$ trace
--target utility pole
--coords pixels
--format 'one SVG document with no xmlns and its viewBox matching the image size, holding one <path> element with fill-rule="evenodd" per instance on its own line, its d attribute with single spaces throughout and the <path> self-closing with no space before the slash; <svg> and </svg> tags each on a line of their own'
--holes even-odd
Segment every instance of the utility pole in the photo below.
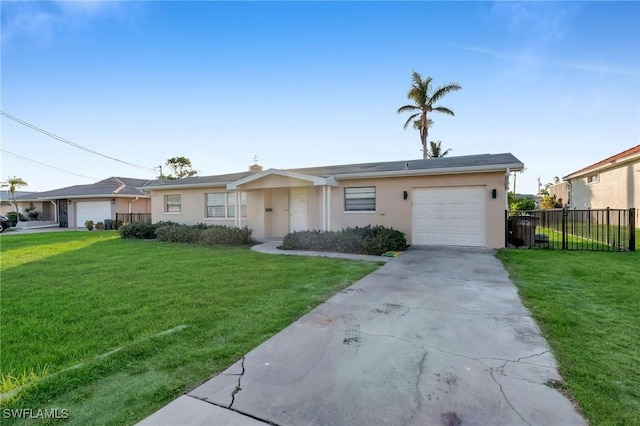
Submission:
<svg viewBox="0 0 640 426">
<path fill-rule="evenodd" d="M 541 186 L 542 186 L 541 182 L 541 178 L 539 176 L 537 180 L 538 184 L 538 194 L 542 193 L 541 192 Z"/>
</svg>

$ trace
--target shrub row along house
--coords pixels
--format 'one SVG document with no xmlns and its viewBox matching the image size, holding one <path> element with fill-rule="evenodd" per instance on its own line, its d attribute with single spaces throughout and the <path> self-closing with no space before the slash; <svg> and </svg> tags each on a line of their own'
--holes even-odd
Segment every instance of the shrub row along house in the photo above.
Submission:
<svg viewBox="0 0 640 426">
<path fill-rule="evenodd" d="M 289 232 L 303 230 L 335 230 L 354 226 L 381 225 L 405 232 L 409 243 L 419 245 L 453 245 L 497 248 L 504 246 L 506 196 L 509 172 L 523 169 L 523 163 L 511 154 L 503 153 L 403 161 L 341 165 L 296 169 L 263 169 L 257 165 L 250 166 L 249 171 L 224 175 L 191 177 L 175 180 L 155 180 L 139 188 L 151 195 L 151 213 L 153 222 L 170 221 L 187 224 L 199 223 L 251 227 L 254 239 L 281 238 Z"/>
</svg>

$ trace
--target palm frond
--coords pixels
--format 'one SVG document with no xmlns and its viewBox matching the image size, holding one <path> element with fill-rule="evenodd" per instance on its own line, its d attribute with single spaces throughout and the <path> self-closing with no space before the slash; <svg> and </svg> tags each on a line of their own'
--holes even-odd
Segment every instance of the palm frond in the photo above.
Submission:
<svg viewBox="0 0 640 426">
<path fill-rule="evenodd" d="M 416 113 L 414 114 L 413 114 L 408 118 L 403 127 L 406 130 L 409 125 L 409 123 L 413 121 L 414 120 L 419 122 L 419 120 L 415 120 L 416 117 L 420 115 L 420 113 Z M 416 128 L 415 126 L 415 122 L 414 124 L 414 128 Z"/>
<path fill-rule="evenodd" d="M 431 106 L 441 99 L 446 95 L 451 92 L 460 90 L 461 86 L 456 83 L 450 83 L 449 85 L 438 87 L 440 88 L 435 89 L 434 93 L 430 96 Z"/>
<path fill-rule="evenodd" d="M 399 108 L 396 113 L 412 112 L 418 110 L 420 110 L 420 108 L 415 105 L 413 105 L 407 104 L 409 105 L 405 105 Z"/>
<path fill-rule="evenodd" d="M 451 109 L 444 107 L 442 107 L 438 106 L 440 107 L 435 107 L 431 110 L 436 111 L 445 114 L 453 116 L 455 116 L 455 113 Z"/>
</svg>

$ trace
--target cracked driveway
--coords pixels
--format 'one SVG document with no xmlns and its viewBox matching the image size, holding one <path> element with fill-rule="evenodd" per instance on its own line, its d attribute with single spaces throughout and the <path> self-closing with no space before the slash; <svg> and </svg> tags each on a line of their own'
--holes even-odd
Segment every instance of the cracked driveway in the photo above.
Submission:
<svg viewBox="0 0 640 426">
<path fill-rule="evenodd" d="M 145 420 L 141 424 L 260 424 L 259 420 L 278 425 L 530 425 L 586 425 L 569 400 L 546 383 L 551 380 L 560 380 L 554 359 L 536 324 L 522 304 L 502 265 L 490 250 L 459 248 L 413 248 L 338 294 L 249 353 L 239 362 Z"/>
</svg>

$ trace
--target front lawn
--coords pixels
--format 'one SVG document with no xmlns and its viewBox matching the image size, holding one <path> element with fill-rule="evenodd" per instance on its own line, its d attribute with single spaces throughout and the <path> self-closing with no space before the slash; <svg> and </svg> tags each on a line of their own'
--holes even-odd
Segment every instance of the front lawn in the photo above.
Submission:
<svg viewBox="0 0 640 426">
<path fill-rule="evenodd" d="M 592 425 L 640 425 L 640 252 L 630 253 L 576 252 L 537 250 L 502 250 L 498 254 L 517 286 L 524 303 L 532 312 L 554 352 L 559 364 L 560 372 L 583 413 Z"/>
<path fill-rule="evenodd" d="M 218 247 L 120 239 L 114 231 L 95 231 L 2 236 L 0 255 L 2 290 L 1 307 L 2 347 L 2 409 L 25 408 L 34 410 L 55 408 L 68 410 L 69 418 L 64 424 L 133 424 L 230 365 L 246 353 L 336 292 L 376 269 L 378 264 L 325 258 L 263 255 L 244 248 Z M 3 424 L 20 423 L 14 419 L 3 419 Z M 27 383 L 21 392 L 19 385 Z"/>
</svg>

